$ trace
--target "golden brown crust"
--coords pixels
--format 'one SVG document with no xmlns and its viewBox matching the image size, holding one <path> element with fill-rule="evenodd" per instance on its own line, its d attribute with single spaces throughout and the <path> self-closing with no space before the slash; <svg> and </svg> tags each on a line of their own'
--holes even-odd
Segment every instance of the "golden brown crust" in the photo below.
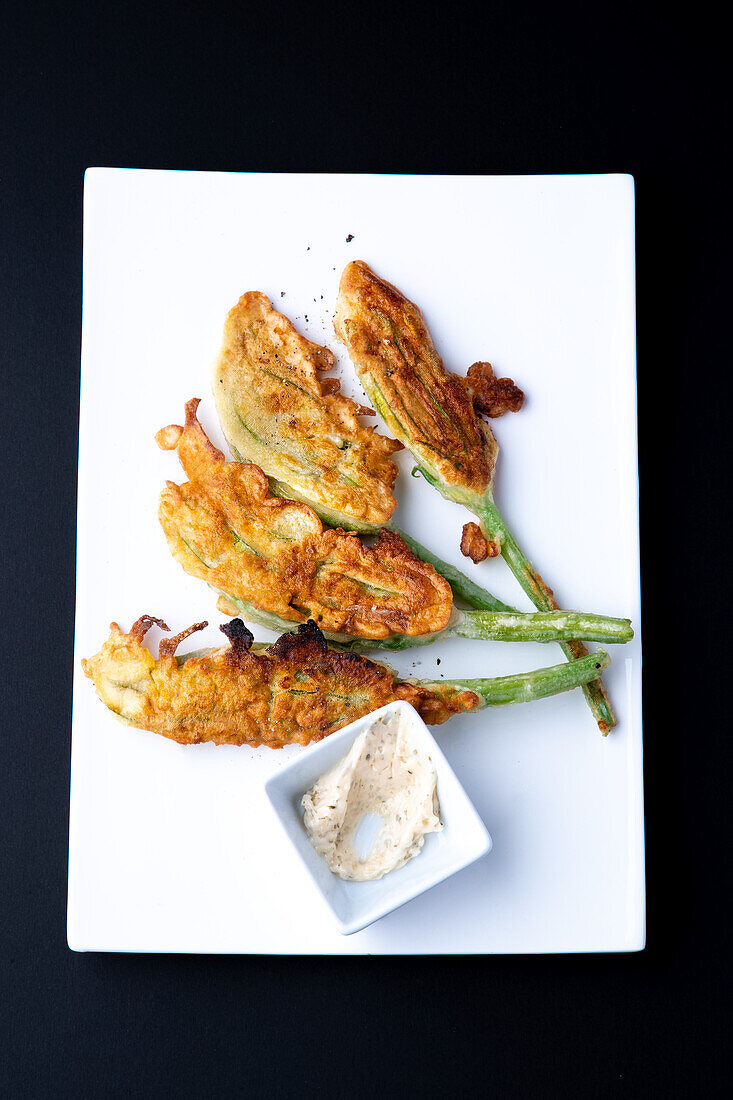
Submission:
<svg viewBox="0 0 733 1100">
<path fill-rule="evenodd" d="M 474 407 L 486 416 L 497 418 L 509 411 L 515 412 L 522 408 L 525 398 L 523 391 L 508 377 L 499 378 L 495 376 L 492 365 L 487 362 L 475 362 L 468 368 L 466 384 L 473 399 Z"/>
<path fill-rule="evenodd" d="M 267 475 L 285 487 L 285 494 L 311 502 L 332 522 L 375 528 L 387 522 L 397 506 L 392 491 L 398 469 L 390 457 L 402 445 L 362 424 L 357 417 L 374 413 L 341 394 L 337 378 L 319 379 L 319 373 L 334 367 L 334 353 L 299 334 L 288 318 L 274 309 L 268 297 L 256 291 L 244 294 L 226 318 L 222 348 L 214 371 L 213 390 L 222 429 L 237 459 L 257 463 Z"/>
<path fill-rule="evenodd" d="M 485 538 L 478 524 L 474 522 L 468 522 L 463 527 L 460 549 L 462 554 L 477 564 L 489 557 L 496 557 L 500 552 L 500 548 L 497 543 Z"/>
<path fill-rule="evenodd" d="M 172 554 L 188 573 L 204 580 L 223 593 L 295 623 L 314 618 L 328 633 L 378 639 L 395 634 L 421 635 L 445 628 L 453 611 L 450 585 L 429 565 L 416 558 L 398 535 L 382 530 L 373 548 L 367 547 L 356 534 L 324 528 L 315 513 L 305 504 L 270 496 L 266 475 L 256 466 L 237 462 L 226 463 L 221 452 L 207 438 L 196 416 L 198 399 L 187 403 L 185 428 L 178 434 L 177 451 L 189 481 L 180 486 L 169 481 L 161 497 L 159 515 Z M 165 441 L 177 434 L 166 429 L 158 435 Z"/>
<path fill-rule="evenodd" d="M 300 626 L 295 634 L 285 635 L 263 652 L 252 652 L 252 636 L 239 619 L 222 626 L 230 646 L 179 663 L 174 655 L 176 642 L 201 627 L 202 623 L 161 644 L 157 661 L 143 644 L 144 626 L 162 622 L 146 615 L 127 636 L 113 622 L 109 637 L 98 654 L 81 662 L 84 672 L 93 682 L 102 702 L 127 723 L 162 735 L 182 744 L 205 743 L 278 747 L 320 740 L 348 723 L 398 698 L 410 702 L 428 723 L 440 724 L 453 714 L 476 708 L 480 700 L 474 693 L 439 684 L 428 687 L 396 680 L 391 669 L 359 655 L 330 650 L 313 622 Z"/>
<path fill-rule="evenodd" d="M 489 488 L 498 451 L 491 429 L 476 413 L 464 380 L 446 371 L 437 353 L 420 310 L 393 285 L 378 277 L 363 261 L 353 261 L 343 271 L 334 323 L 336 333 L 346 346 L 371 399 L 395 435 L 412 450 L 420 462 L 436 472 L 441 481 L 479 496 Z"/>
</svg>

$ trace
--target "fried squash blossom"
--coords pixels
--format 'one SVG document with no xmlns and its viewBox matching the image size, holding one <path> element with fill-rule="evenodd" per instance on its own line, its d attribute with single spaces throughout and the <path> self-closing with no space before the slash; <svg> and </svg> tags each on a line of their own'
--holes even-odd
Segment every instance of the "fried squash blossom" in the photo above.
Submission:
<svg viewBox="0 0 733 1100">
<path fill-rule="evenodd" d="M 230 645 L 201 655 L 176 658 L 176 649 L 183 640 L 208 624 L 199 622 L 175 636 L 161 641 L 157 661 L 142 641 L 152 625 L 168 630 L 164 621 L 144 614 L 126 635 L 115 622 L 111 624 L 110 635 L 98 653 L 81 664 L 104 704 L 127 724 L 162 735 L 184 745 L 206 743 L 278 747 L 314 742 L 389 702 L 402 699 L 413 705 L 427 723 L 440 724 L 454 714 L 479 707 L 480 699 L 474 692 L 439 683 L 426 686 L 396 680 L 392 669 L 356 654 L 332 651 L 313 622 L 299 626 L 296 633 L 286 634 L 271 646 L 253 644 L 253 637 L 239 618 L 221 626 Z"/>
<path fill-rule="evenodd" d="M 197 418 L 198 399 L 187 403 L 185 427 L 170 425 L 155 436 L 163 449 L 176 449 L 189 481 L 181 485 L 169 481 L 160 499 L 159 517 L 172 554 L 188 574 L 204 580 L 223 594 L 288 622 L 302 623 L 312 618 L 329 635 L 383 640 L 395 634 L 417 636 L 441 630 L 448 625 L 452 611 L 451 586 L 430 565 L 417 559 L 398 535 L 383 529 L 373 547 L 365 546 L 357 534 L 326 528 L 308 505 L 270 496 L 267 478 L 257 465 L 225 461 L 224 455 L 210 442 Z"/>
<path fill-rule="evenodd" d="M 274 309 L 268 297 L 258 292 L 247 292 L 227 315 L 222 346 L 214 369 L 212 388 L 222 430 L 235 458 L 258 464 L 271 480 L 271 489 L 276 495 L 310 503 L 326 522 L 373 534 L 390 519 L 397 505 L 392 492 L 398 469 L 390 457 L 402 445 L 361 424 L 358 416 L 375 414 L 340 393 L 338 379 L 319 379 L 319 373 L 332 369 L 335 360 L 332 352 L 300 335 L 287 317 Z"/>
<path fill-rule="evenodd" d="M 348 350 L 371 401 L 396 437 L 411 449 L 425 475 L 440 490 L 443 483 L 451 487 L 450 500 L 460 496 L 469 507 L 478 503 L 491 485 L 499 449 L 490 427 L 474 410 L 478 401 L 468 380 L 447 372 L 436 350 L 420 309 L 394 286 L 376 275 L 364 261 L 349 262 L 342 275 L 334 321 L 335 331 Z M 474 370 L 474 384 L 479 388 L 478 374 L 488 373 Z"/>
</svg>

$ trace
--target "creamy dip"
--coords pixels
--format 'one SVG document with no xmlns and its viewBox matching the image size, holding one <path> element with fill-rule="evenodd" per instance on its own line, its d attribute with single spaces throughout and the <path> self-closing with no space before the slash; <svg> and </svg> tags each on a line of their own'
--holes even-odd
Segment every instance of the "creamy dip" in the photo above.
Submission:
<svg viewBox="0 0 733 1100">
<path fill-rule="evenodd" d="M 305 828 L 314 847 L 334 873 L 344 879 L 361 881 L 377 879 L 402 866 L 421 851 L 426 833 L 442 829 L 437 793 L 437 775 L 429 756 L 420 746 L 401 714 L 397 713 L 377 720 L 355 740 L 348 754 L 318 780 L 302 799 Z M 376 828 L 372 844 L 364 843 L 364 837 Z"/>
</svg>

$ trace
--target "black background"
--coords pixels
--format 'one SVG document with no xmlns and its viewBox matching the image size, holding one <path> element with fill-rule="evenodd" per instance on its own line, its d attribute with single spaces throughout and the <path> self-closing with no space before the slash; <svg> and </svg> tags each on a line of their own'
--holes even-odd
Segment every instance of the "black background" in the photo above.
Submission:
<svg viewBox="0 0 733 1100">
<path fill-rule="evenodd" d="M 467 6 L 426 4 L 410 18 L 395 4 L 306 6 L 296 21 L 283 6 L 240 6 L 219 17 L 205 4 L 28 5 L 5 8 L 0 20 L 1 75 L 2 391 L 1 549 L 4 627 L 0 881 L 0 1096 L 432 1095 L 489 1091 L 497 1096 L 713 1095 L 726 1057 L 726 1003 L 730 977 L 725 881 L 728 863 L 730 762 L 725 632 L 713 625 L 725 605 L 727 484 L 723 446 L 713 442 L 728 413 L 722 319 L 727 302 L 724 91 L 723 34 L 703 5 L 686 12 L 587 5 L 581 14 L 485 4 L 480 22 Z M 76 955 L 66 947 L 65 922 L 75 543 L 75 493 L 80 335 L 82 171 L 89 165 L 234 170 L 472 173 L 631 172 L 637 187 L 640 454 L 645 660 L 645 768 L 649 946 L 639 955 L 590 957 L 359 959 Z"/>
</svg>

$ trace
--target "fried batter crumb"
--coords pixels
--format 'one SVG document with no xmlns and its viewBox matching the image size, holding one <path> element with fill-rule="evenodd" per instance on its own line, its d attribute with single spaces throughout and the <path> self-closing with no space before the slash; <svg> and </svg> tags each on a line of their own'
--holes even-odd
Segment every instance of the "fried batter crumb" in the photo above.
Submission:
<svg viewBox="0 0 733 1100">
<path fill-rule="evenodd" d="M 498 418 L 508 411 L 515 412 L 522 408 L 525 396 L 522 390 L 509 377 L 497 378 L 490 363 L 486 362 L 474 362 L 467 372 L 466 381 L 476 409 L 490 418 Z"/>
<path fill-rule="evenodd" d="M 183 432 L 183 427 L 179 425 L 171 424 L 157 431 L 155 439 L 160 448 L 166 450 L 171 450 L 176 448 Z"/>
<path fill-rule="evenodd" d="M 486 539 L 480 529 L 479 525 L 474 522 L 468 522 L 463 527 L 460 548 L 463 555 L 470 558 L 476 565 L 488 557 L 497 557 L 501 549 L 497 543 Z"/>
</svg>

